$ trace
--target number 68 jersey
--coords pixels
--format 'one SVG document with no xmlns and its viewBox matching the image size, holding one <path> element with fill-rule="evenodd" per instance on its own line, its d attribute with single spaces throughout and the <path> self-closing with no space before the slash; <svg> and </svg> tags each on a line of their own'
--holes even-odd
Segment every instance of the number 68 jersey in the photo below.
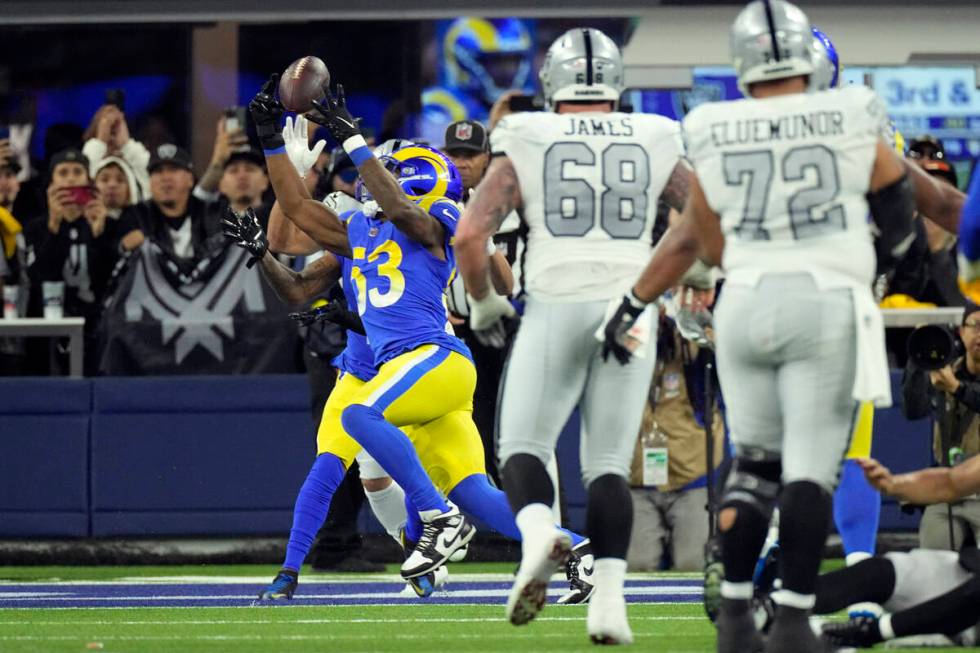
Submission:
<svg viewBox="0 0 980 653">
<path fill-rule="evenodd" d="M 492 154 L 508 156 L 516 171 L 523 199 L 522 216 L 527 229 L 522 286 L 532 298 L 550 302 L 578 302 L 606 300 L 620 296 L 638 276 L 650 258 L 657 201 L 682 154 L 679 123 L 660 116 L 611 112 L 565 113 L 532 113 L 511 114 L 500 121 L 491 134 Z"/>
<path fill-rule="evenodd" d="M 684 120 L 683 129 L 688 153 L 709 205 L 720 217 L 725 240 L 723 267 L 729 281 L 753 286 L 763 273 L 776 271 L 809 271 L 823 288 L 832 279 L 870 286 L 874 279 L 875 261 L 866 196 L 876 155 L 876 146 L 888 117 L 882 103 L 873 90 L 859 85 L 819 92 L 704 104 L 694 109 Z"/>
</svg>

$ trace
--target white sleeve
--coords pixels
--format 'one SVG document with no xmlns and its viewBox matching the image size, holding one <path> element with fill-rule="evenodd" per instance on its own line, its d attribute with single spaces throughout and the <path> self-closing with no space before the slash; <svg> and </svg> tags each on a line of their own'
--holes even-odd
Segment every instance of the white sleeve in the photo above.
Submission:
<svg viewBox="0 0 980 653">
<path fill-rule="evenodd" d="M 131 138 L 121 149 L 120 153 L 123 159 L 130 164 L 139 187 L 141 199 L 148 199 L 150 196 L 150 184 L 149 175 L 147 168 L 150 158 L 150 154 L 146 147 L 140 142 L 133 138 Z"/>
<path fill-rule="evenodd" d="M 97 138 L 89 138 L 82 147 L 82 153 L 89 160 L 90 175 L 93 176 L 99 162 L 106 157 L 108 147 L 105 142 Z"/>
<path fill-rule="evenodd" d="M 511 156 L 514 150 L 514 147 L 519 137 L 517 133 L 515 116 L 504 116 L 497 124 L 490 135 L 491 155 L 506 155 Z"/>
</svg>

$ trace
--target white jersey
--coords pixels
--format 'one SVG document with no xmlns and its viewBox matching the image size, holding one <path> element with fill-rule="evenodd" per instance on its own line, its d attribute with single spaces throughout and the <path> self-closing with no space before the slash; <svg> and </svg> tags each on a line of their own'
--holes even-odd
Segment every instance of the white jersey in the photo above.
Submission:
<svg viewBox="0 0 980 653">
<path fill-rule="evenodd" d="M 878 141 L 887 122 L 886 110 L 875 92 L 864 86 L 852 86 L 820 92 L 705 104 L 694 109 L 682 123 L 688 152 L 709 205 L 720 216 L 725 240 L 723 265 L 728 281 L 755 285 L 762 274 L 773 271 L 810 271 L 821 287 L 856 284 L 870 286 L 874 278 L 875 258 L 866 199 Z"/>
<path fill-rule="evenodd" d="M 519 113 L 502 118 L 491 134 L 491 152 L 508 156 L 516 170 L 523 199 L 523 218 L 527 227 L 527 242 L 523 260 L 524 291 L 534 299 L 553 302 L 578 302 L 606 300 L 619 296 L 637 277 L 650 258 L 658 199 L 683 152 L 678 122 L 656 115 L 591 112 L 587 113 Z"/>
</svg>

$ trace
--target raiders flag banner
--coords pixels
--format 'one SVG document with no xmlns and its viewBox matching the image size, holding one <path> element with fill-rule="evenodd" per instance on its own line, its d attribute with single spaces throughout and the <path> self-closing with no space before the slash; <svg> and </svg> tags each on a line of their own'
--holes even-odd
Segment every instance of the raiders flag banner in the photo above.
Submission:
<svg viewBox="0 0 980 653">
<path fill-rule="evenodd" d="M 247 252 L 227 243 L 209 249 L 211 253 L 192 263 L 174 259 L 158 246 L 148 240 L 116 272 L 116 288 L 107 304 L 102 323 L 100 373 L 108 375 L 231 374 L 288 373 L 296 371 L 294 362 L 298 336 L 287 317 L 287 310 L 261 277 L 257 267 L 246 269 Z"/>
</svg>

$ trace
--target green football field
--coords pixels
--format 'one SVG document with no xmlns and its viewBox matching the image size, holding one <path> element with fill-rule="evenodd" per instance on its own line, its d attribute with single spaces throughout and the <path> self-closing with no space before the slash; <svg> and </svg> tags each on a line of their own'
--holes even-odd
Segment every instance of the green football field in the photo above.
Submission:
<svg viewBox="0 0 980 653">
<path fill-rule="evenodd" d="M 276 571 L 268 566 L 76 567 L 0 567 L 0 652 L 14 653 L 103 651 L 107 653 L 289 652 L 420 651 L 580 651 L 593 649 L 585 634 L 585 607 L 549 605 L 534 623 L 517 629 L 505 621 L 503 603 L 513 564 L 453 564 L 449 587 L 428 600 L 401 597 L 394 566 L 385 574 L 305 574 L 294 601 L 275 605 L 252 606 L 252 596 Z M 638 649 L 661 653 L 702 652 L 714 649 L 713 629 L 701 609 L 697 576 L 678 574 L 635 574 L 628 580 L 631 624 Z M 556 580 L 551 593 L 559 594 L 564 586 Z"/>
</svg>

